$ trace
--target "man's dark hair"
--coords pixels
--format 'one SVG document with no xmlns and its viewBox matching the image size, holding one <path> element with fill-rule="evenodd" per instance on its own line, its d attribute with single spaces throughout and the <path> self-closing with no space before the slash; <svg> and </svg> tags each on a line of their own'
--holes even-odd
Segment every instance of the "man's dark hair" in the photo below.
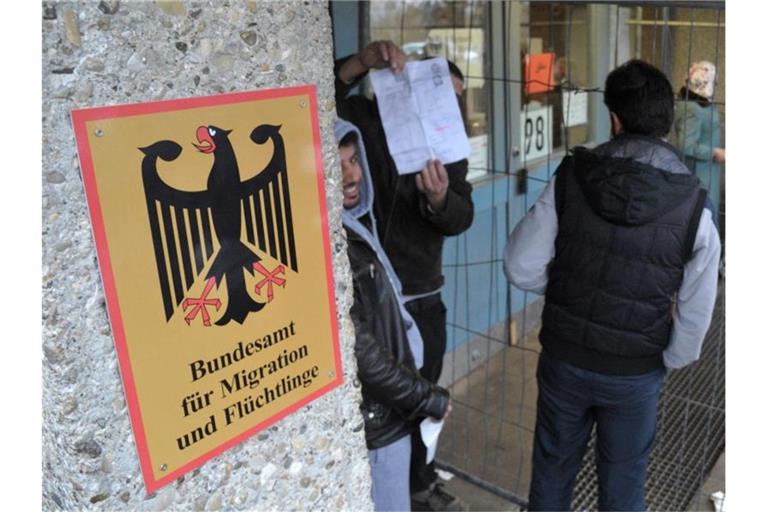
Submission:
<svg viewBox="0 0 768 512">
<path fill-rule="evenodd" d="M 609 110 L 618 116 L 624 132 L 664 138 L 669 132 L 673 121 L 674 105 L 674 95 L 671 84 L 663 72 L 646 62 L 634 59 L 629 61 L 610 72 L 606 79 L 604 97 L 604 102 Z"/>
<path fill-rule="evenodd" d="M 449 72 L 454 76 L 464 82 L 464 75 L 456 64 L 450 60 L 446 59 L 448 64 Z"/>
<path fill-rule="evenodd" d="M 459 79 L 463 82 L 465 81 L 464 76 L 462 72 L 458 66 L 452 61 L 448 59 L 446 59 L 449 69 L 449 73 Z M 423 60 L 429 60 L 434 59 L 439 57 L 430 56 L 426 56 Z"/>
<path fill-rule="evenodd" d="M 339 147 L 352 145 L 357 143 L 358 139 L 357 132 L 353 131 L 349 131 L 343 136 L 338 145 Z"/>
</svg>

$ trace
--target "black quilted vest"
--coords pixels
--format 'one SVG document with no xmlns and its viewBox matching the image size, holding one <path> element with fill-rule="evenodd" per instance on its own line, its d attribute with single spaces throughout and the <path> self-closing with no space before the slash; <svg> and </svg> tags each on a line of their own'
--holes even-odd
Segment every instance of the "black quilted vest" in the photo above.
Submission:
<svg viewBox="0 0 768 512">
<path fill-rule="evenodd" d="M 629 159 L 598 155 L 584 148 L 576 148 L 572 156 L 566 157 L 557 172 L 555 187 L 558 227 L 555 256 L 550 266 L 540 341 L 545 350 L 554 357 L 579 367 L 606 374 L 631 375 L 646 373 L 663 366 L 662 352 L 669 343 L 676 294 L 682 282 L 684 266 L 691 256 L 695 235 L 706 195 L 700 191 L 697 178 L 689 174 L 675 174 Z"/>
</svg>

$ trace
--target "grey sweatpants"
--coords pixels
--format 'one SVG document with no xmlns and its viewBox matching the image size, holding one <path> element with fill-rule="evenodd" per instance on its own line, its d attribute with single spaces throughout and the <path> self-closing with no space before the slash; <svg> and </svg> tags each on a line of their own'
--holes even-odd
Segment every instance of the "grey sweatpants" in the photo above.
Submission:
<svg viewBox="0 0 768 512">
<path fill-rule="evenodd" d="M 376 512 L 391 511 L 410 511 L 409 473 L 411 453 L 411 436 L 406 436 L 388 445 L 374 450 L 369 450 L 369 461 L 371 469 L 372 483 L 372 497 Z"/>
</svg>

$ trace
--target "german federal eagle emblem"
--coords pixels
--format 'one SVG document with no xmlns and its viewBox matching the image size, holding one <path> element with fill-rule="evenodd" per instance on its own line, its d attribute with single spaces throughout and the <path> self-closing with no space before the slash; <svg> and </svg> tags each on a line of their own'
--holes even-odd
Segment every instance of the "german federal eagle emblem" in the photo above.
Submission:
<svg viewBox="0 0 768 512">
<path fill-rule="evenodd" d="M 214 323 L 221 326 L 233 321 L 242 324 L 250 313 L 259 311 L 275 297 L 275 287 L 286 287 L 286 266 L 298 272 L 284 145 L 279 126 L 263 124 L 252 130 L 250 140 L 260 146 L 271 140 L 274 152 L 266 167 L 249 179 L 242 181 L 234 148 L 229 138 L 231 131 L 214 126 L 199 126 L 193 146 L 204 156 L 213 158 L 205 190 L 187 191 L 177 189 L 164 182 L 157 170 L 158 159 L 168 162 L 174 161 L 182 153 L 182 146 L 171 140 L 162 140 L 140 149 L 144 154 L 142 162 L 142 176 L 157 272 L 166 321 L 181 311 L 187 324 L 198 321 L 207 326 L 211 325 L 212 315 L 218 316 Z M 191 296 L 190 290 L 201 277 L 205 279 L 204 291 L 198 296 Z M 252 296 L 246 284 L 245 272 L 258 278 Z M 270 269 L 265 265 L 259 252 L 281 263 Z M 225 283 L 226 297 L 222 292 Z"/>
</svg>

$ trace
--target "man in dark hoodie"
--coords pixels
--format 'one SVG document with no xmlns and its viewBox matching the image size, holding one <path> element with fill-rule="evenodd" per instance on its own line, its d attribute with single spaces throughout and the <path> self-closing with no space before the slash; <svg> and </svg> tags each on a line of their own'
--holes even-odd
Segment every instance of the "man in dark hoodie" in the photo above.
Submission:
<svg viewBox="0 0 768 512">
<path fill-rule="evenodd" d="M 412 433 L 418 430 L 418 422 L 427 417 L 442 420 L 450 409 L 448 391 L 422 377 L 417 368 L 422 364 L 423 342 L 415 322 L 404 306 L 399 280 L 379 241 L 373 209 L 373 190 L 364 146 L 357 128 L 349 122 L 338 120 L 334 131 L 339 144 L 342 172 L 343 207 L 342 220 L 347 235 L 348 253 L 353 278 L 354 302 L 350 312 L 356 331 L 355 352 L 363 399 L 361 406 L 372 474 L 372 496 L 376 510 L 410 510 L 409 473 Z"/>
<path fill-rule="evenodd" d="M 542 346 L 537 373 L 538 397 L 529 510 L 570 510 L 572 490 L 593 425 L 597 425 L 597 460 L 600 510 L 646 510 L 643 491 L 647 463 L 655 435 L 658 399 L 667 369 L 680 368 L 697 360 L 710 322 L 716 296 L 720 244 L 711 209 L 704 207 L 707 194 L 664 138 L 672 125 L 674 99 L 671 85 L 662 72 L 645 62 L 632 60 L 612 71 L 606 79 L 604 99 L 612 120 L 612 140 L 593 149 L 578 148 L 560 164 L 556 174 L 533 207 L 514 229 L 504 252 L 505 272 L 512 283 L 522 289 L 545 294 L 540 341 Z"/>
<path fill-rule="evenodd" d="M 428 161 L 423 172 L 400 176 L 389 151 L 377 103 L 361 95 L 347 95 L 371 69 L 391 68 L 395 74 L 402 72 L 406 61 L 404 52 L 391 41 L 374 41 L 357 54 L 338 60 L 335 65 L 337 109 L 339 116 L 358 126 L 368 151 L 375 196 L 374 207 L 377 217 L 376 227 L 382 244 L 402 284 L 408 310 L 415 320 L 424 339 L 424 364 L 420 368 L 420 374 L 435 384 L 440 378 L 446 346 L 446 309 L 440 295 L 444 280 L 442 272 L 442 250 L 445 237 L 457 235 L 469 228 L 473 219 L 472 187 L 466 180 L 468 163 L 466 159 L 444 165 L 438 160 Z M 411 464 L 411 489 L 413 510 L 465 510 L 466 506 L 461 500 L 447 492 L 437 480 L 434 463 L 426 464 L 426 449 L 418 431 L 413 435 L 413 452 Z M 458 67 L 449 61 L 449 69 L 457 98 L 462 94 L 463 76 Z"/>
</svg>

